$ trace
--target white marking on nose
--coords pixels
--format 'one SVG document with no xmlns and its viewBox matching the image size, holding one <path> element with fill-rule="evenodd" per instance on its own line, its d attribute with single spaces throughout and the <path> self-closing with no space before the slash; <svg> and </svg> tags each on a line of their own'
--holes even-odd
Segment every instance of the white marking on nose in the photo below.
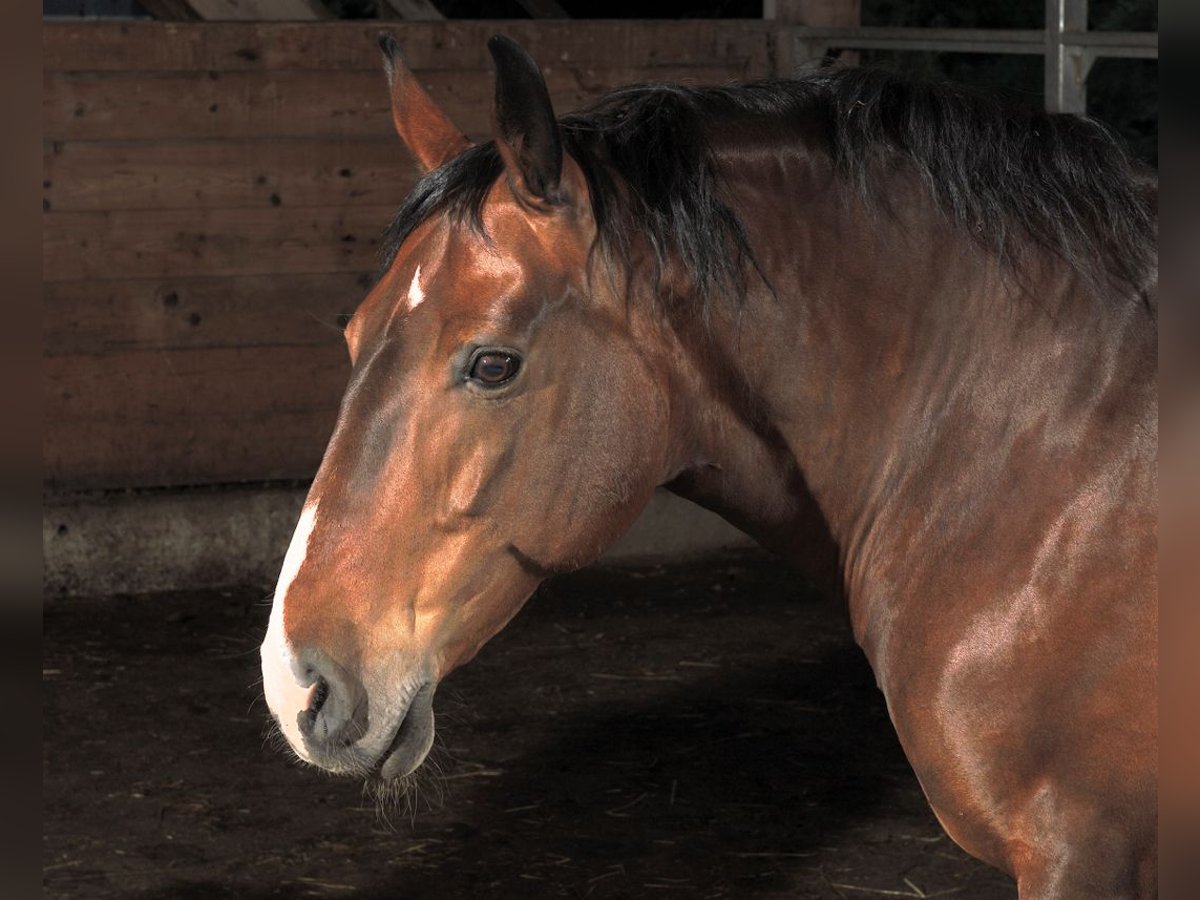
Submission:
<svg viewBox="0 0 1200 900">
<path fill-rule="evenodd" d="M 264 692 L 269 707 L 278 719 L 282 730 L 295 751 L 303 758 L 308 758 L 296 721 L 298 713 L 307 708 L 313 686 L 306 683 L 284 631 L 284 610 L 286 595 L 306 558 L 319 504 L 314 500 L 304 507 L 285 556 L 277 585 L 266 635 L 261 648 L 261 656 Z"/>
<path fill-rule="evenodd" d="M 407 309 L 411 311 L 421 304 L 425 299 L 425 294 L 420 283 L 420 265 L 417 265 L 412 281 L 408 290 L 408 295 Z"/>
<path fill-rule="evenodd" d="M 283 599 L 299 571 L 307 556 L 309 540 L 315 524 L 319 501 L 314 501 L 304 507 L 284 559 L 276 589 L 273 613 L 275 608 L 282 608 Z"/>
</svg>

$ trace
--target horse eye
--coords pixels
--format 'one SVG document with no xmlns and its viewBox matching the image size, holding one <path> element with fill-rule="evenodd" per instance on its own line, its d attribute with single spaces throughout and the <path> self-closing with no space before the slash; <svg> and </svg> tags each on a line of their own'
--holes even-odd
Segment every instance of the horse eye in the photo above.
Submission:
<svg viewBox="0 0 1200 900">
<path fill-rule="evenodd" d="M 520 365 L 520 361 L 518 357 L 510 352 L 502 351 L 484 351 L 477 354 L 473 359 L 469 368 L 468 377 L 481 385 L 489 387 L 496 387 L 508 382 L 516 375 Z"/>
</svg>

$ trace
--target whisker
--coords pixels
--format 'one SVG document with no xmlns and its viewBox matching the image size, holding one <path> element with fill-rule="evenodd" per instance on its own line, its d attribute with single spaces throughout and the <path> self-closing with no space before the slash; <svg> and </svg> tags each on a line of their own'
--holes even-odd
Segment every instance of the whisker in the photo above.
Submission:
<svg viewBox="0 0 1200 900">
<path fill-rule="evenodd" d="M 344 336 L 346 330 L 337 324 L 337 320 L 343 318 L 346 314 L 335 314 L 333 322 L 330 322 L 327 317 L 318 315 L 308 310 L 307 316 L 321 326 L 326 329 L 335 333 L 340 336 Z"/>
</svg>

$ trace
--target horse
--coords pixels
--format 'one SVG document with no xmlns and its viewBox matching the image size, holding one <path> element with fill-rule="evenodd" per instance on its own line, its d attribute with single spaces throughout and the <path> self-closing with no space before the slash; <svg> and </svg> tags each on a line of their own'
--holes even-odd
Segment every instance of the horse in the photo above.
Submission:
<svg viewBox="0 0 1200 900">
<path fill-rule="evenodd" d="M 436 686 L 506 624 L 544 578 L 591 563 L 631 524 L 660 485 L 717 513 L 784 557 L 803 558 L 817 535 L 829 535 L 854 636 L 869 660 L 903 748 L 937 819 L 961 848 L 1014 876 L 1021 899 L 1154 897 L 1157 884 L 1157 588 L 1156 584 L 1157 326 L 1156 186 L 1101 125 L 1085 119 L 1010 108 L 956 86 L 915 84 L 869 69 L 821 70 L 796 80 L 707 87 L 648 85 L 618 89 L 582 112 L 556 117 L 539 65 L 511 39 L 491 38 L 496 90 L 491 141 L 470 142 L 418 83 L 390 35 L 380 37 L 395 129 L 425 173 L 388 227 L 383 272 L 344 330 L 352 367 L 337 421 L 283 561 L 261 654 L 267 704 L 297 756 L 325 770 L 392 783 L 417 769 L 432 746 Z"/>
</svg>

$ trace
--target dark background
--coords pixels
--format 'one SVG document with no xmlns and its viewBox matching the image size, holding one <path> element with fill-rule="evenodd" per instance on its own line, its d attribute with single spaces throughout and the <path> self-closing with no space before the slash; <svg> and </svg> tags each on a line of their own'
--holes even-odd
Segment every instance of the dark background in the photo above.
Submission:
<svg viewBox="0 0 1200 900">
<path fill-rule="evenodd" d="M 1102 59 L 1095 64 L 1088 81 L 1088 112 L 1120 133 L 1134 155 L 1151 166 L 1158 167 L 1158 64 L 1156 60 Z M 862 62 L 927 79 L 946 79 L 999 90 L 1015 102 L 1038 107 L 1042 102 L 1042 58 L 1036 56 L 863 51 Z M 1044 0 L 967 0 L 953 5 L 942 0 L 862 0 L 862 25 L 867 26 L 1040 29 L 1043 25 Z M 762 0 L 559 0 L 559 5 L 574 18 L 655 19 L 698 18 L 761 18 Z M 1157 31 L 1158 7 L 1156 0 L 1094 0 L 1088 5 L 1090 30 Z M 436 0 L 435 6 L 448 18 L 500 19 L 529 17 L 517 0 Z M 44 15 L 145 16 L 135 0 L 43 0 Z M 345 19 L 374 18 L 378 16 L 376 0 L 337 0 L 328 5 Z"/>
</svg>

